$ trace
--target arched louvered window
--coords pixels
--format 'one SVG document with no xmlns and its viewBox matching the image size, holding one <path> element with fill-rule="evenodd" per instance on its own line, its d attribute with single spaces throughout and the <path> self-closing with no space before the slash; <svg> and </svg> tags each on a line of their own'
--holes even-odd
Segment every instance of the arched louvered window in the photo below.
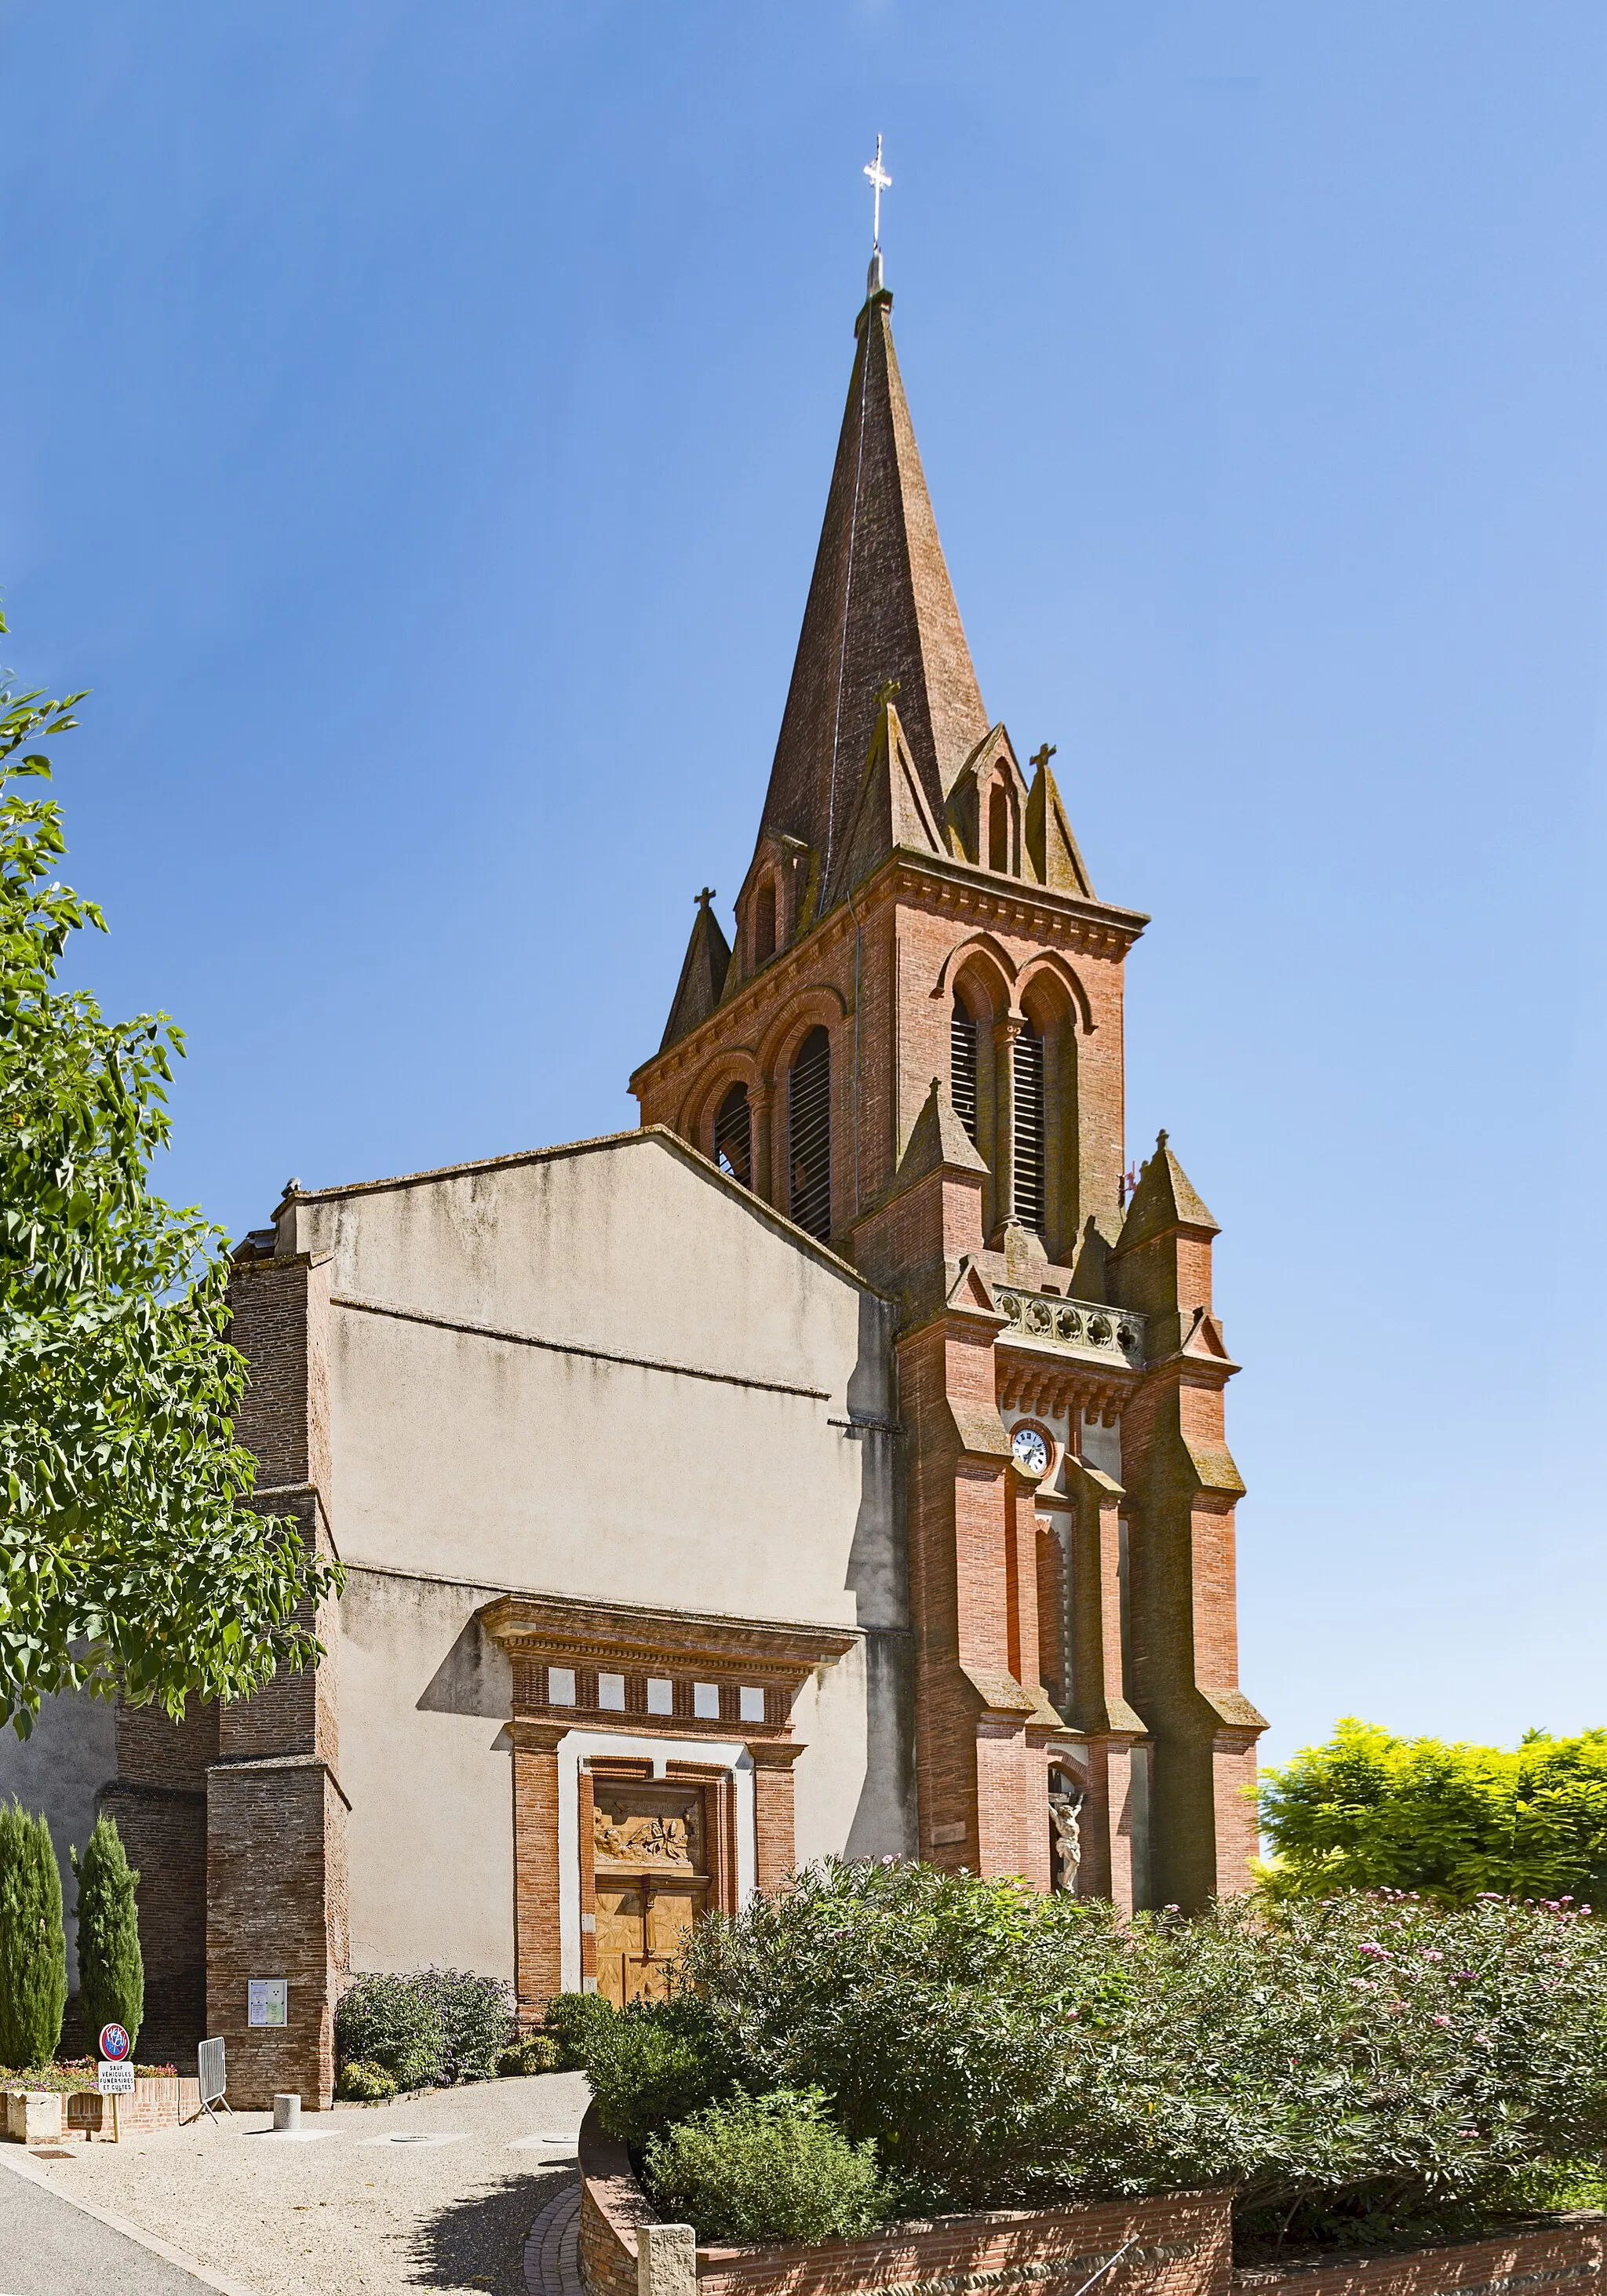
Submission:
<svg viewBox="0 0 1607 2296">
<path fill-rule="evenodd" d="M 740 1082 L 733 1086 L 721 1103 L 716 1117 L 714 1131 L 715 1159 L 720 1168 L 745 1186 L 751 1187 L 751 1122 L 747 1086 Z"/>
<path fill-rule="evenodd" d="M 756 964 L 764 964 L 775 955 L 776 945 L 776 890 L 773 881 L 767 879 L 758 890 L 755 899 L 754 934 L 754 958 Z"/>
<path fill-rule="evenodd" d="M 816 1026 L 804 1038 L 792 1062 L 789 1078 L 788 1114 L 791 1217 L 795 1223 L 824 1242 L 830 1240 L 832 1227 L 831 1157 L 831 1059 L 829 1037 L 824 1028 Z"/>
<path fill-rule="evenodd" d="M 958 995 L 955 996 L 951 1022 L 951 1098 L 954 1108 L 973 1144 L 979 1141 L 978 1088 L 978 1026 Z"/>
<path fill-rule="evenodd" d="M 1045 1069 L 1044 1039 L 1029 1019 L 1014 1042 L 1013 1053 L 1013 1155 L 1014 1217 L 1025 1226 L 1041 1231 L 1045 1218 Z"/>
</svg>

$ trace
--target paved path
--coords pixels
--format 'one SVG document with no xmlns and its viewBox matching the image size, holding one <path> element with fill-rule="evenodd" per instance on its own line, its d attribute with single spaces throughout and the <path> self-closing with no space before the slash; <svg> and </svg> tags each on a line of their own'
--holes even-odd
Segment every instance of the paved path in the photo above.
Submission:
<svg viewBox="0 0 1607 2296">
<path fill-rule="evenodd" d="M 206 2284 L 75 2207 L 53 2192 L 12 2171 L 0 2184 L 0 2296 L 77 2296 L 77 2292 L 101 2289 L 119 2296 L 207 2296 Z"/>
<path fill-rule="evenodd" d="M 575 2138 L 588 2095 L 584 2076 L 562 2073 L 442 2090 L 375 2108 L 348 2106 L 304 2119 L 301 2138 L 275 2136 L 269 2115 L 253 2114 L 108 2143 L 72 2144 L 70 2160 L 30 2161 L 60 2193 L 114 2213 L 191 2257 L 208 2276 L 259 2296 L 399 2296 L 414 2289 L 449 2296 L 527 2296 L 525 2250 L 533 2225 L 553 2199 L 575 2189 Z M 118 2276 L 89 2273 L 39 2285 L 0 2281 L 0 2296 L 124 2295 Z M 160 2287 L 194 2296 L 195 2284 L 185 2276 Z M 576 2290 L 544 2284 L 538 2296 L 577 2296 Z M 12 2178 L 0 2185 L 0 2206 L 11 2196 Z"/>
<path fill-rule="evenodd" d="M 527 2296 L 583 2296 L 578 2254 L 580 2210 L 580 2187 L 578 2180 L 547 2205 L 530 2229 L 524 2250 L 524 2271 Z"/>
</svg>

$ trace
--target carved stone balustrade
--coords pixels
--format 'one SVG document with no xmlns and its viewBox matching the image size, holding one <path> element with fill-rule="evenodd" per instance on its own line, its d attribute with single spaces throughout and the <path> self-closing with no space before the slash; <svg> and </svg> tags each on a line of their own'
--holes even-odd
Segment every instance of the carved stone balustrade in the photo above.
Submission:
<svg viewBox="0 0 1607 2296">
<path fill-rule="evenodd" d="M 1017 1337 L 1087 1363 L 1140 1369 L 1145 1359 L 1147 1318 L 1131 1310 L 996 1284 L 993 1288 L 999 1311 L 1009 1317 L 1011 1329 L 1000 1337 L 1006 1341 Z"/>
</svg>

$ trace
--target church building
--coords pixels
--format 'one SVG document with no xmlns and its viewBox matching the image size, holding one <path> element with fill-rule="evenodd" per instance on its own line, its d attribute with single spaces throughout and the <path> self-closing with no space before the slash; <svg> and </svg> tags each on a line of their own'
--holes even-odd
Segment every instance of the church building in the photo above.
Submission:
<svg viewBox="0 0 1607 2296">
<path fill-rule="evenodd" d="M 332 2095 L 335 2003 L 354 1973 L 449 1964 L 506 1978 L 527 2020 L 560 1988 L 651 1993 L 687 1928 L 826 1854 L 902 1857 L 1139 1905 L 1195 1906 L 1247 1882 L 1259 1714 L 1237 1685 L 1234 1508 L 1242 1486 L 1225 1439 L 1223 1393 L 1234 1368 L 1210 1295 L 1214 1221 L 1163 1135 L 1125 1191 L 1123 967 L 1146 919 L 1096 895 L 1043 749 L 1026 761 L 984 704 L 926 492 L 877 256 L 859 316 L 843 423 L 776 752 L 730 939 L 703 894 L 660 1046 L 633 1071 L 639 1131 L 341 1187 L 290 1188 L 237 1256 L 234 1335 L 251 1368 L 242 1434 L 259 1460 L 258 1498 L 342 1561 L 345 1591 L 320 1620 L 324 1661 L 222 1711 L 121 1711 L 96 1784 L 136 1864 L 154 2035 L 226 2037 L 234 2101 Z"/>
</svg>

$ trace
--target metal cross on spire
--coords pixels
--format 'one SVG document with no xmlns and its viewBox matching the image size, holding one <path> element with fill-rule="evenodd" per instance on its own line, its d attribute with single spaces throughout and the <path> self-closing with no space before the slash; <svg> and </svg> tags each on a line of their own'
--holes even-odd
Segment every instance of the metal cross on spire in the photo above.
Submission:
<svg viewBox="0 0 1607 2296">
<path fill-rule="evenodd" d="M 891 187 L 892 180 L 882 166 L 882 136 L 878 133 L 875 159 L 862 170 L 872 184 L 873 193 L 873 251 L 880 250 L 880 204 L 882 192 Z"/>
</svg>

